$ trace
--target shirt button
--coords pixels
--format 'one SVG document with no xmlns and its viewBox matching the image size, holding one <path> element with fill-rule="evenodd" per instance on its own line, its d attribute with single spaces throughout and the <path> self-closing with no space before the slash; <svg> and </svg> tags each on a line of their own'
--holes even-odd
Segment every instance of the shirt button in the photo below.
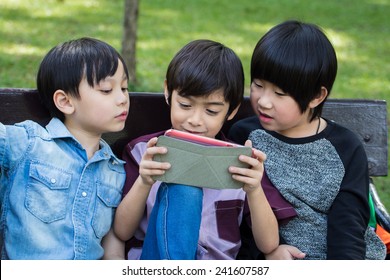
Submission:
<svg viewBox="0 0 390 280">
<path fill-rule="evenodd" d="M 54 184 L 56 183 L 56 179 L 55 178 L 51 178 L 50 181 L 53 185 Z"/>
<path fill-rule="evenodd" d="M 86 192 L 82 192 L 82 196 L 85 197 L 87 196 L 87 193 Z"/>
</svg>

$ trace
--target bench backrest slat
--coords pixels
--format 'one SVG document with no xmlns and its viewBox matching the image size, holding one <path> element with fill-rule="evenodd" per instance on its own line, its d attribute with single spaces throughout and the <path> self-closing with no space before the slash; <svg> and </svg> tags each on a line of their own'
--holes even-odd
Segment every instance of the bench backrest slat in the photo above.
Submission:
<svg viewBox="0 0 390 280">
<path fill-rule="evenodd" d="M 369 159 L 370 176 L 386 176 L 388 172 L 388 145 L 387 110 L 386 101 L 380 100 L 350 99 L 329 99 L 324 106 L 323 116 L 340 124 L 347 127 L 357 134 L 363 143 Z M 104 139 L 111 145 L 115 153 L 119 155 L 128 141 L 141 135 L 167 129 L 170 127 L 169 107 L 165 102 L 163 94 L 159 93 L 143 93 L 131 92 L 130 97 L 131 106 L 129 116 L 127 120 L 125 129 L 117 133 L 111 133 L 104 135 Z M 48 113 L 40 103 L 36 90 L 32 89 L 12 88 L 0 88 L 0 102 L 1 106 L 0 115 L 0 121 L 4 124 L 13 124 L 28 119 L 34 120 L 44 125 L 50 118 Z M 234 121 L 253 115 L 253 113 L 248 96 L 246 97 L 236 117 L 232 120 L 226 123 L 223 129 L 226 133 Z"/>
</svg>

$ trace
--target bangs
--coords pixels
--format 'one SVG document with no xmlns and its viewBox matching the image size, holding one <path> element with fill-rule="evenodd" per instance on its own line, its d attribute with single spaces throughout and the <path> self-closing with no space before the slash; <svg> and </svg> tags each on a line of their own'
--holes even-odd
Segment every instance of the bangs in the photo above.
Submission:
<svg viewBox="0 0 390 280">
<path fill-rule="evenodd" d="M 118 66 L 118 62 L 119 58 L 117 54 L 106 47 L 103 51 L 106 54 L 102 55 L 95 52 L 91 52 L 89 56 L 86 56 L 83 60 L 84 70 L 84 74 L 90 86 L 94 86 L 98 82 L 107 77 L 112 76 L 116 73 Z M 125 68 L 125 65 L 122 61 L 122 63 Z M 126 74 L 127 74 L 126 68 L 125 70 Z"/>
<path fill-rule="evenodd" d="M 320 89 L 319 81 L 313 85 L 312 80 L 308 80 L 308 77 L 311 78 L 315 75 L 319 79 L 318 63 L 315 58 L 310 56 L 310 50 L 311 46 L 307 45 L 287 44 L 274 45 L 269 48 L 265 45 L 258 49 L 254 52 L 251 67 L 251 79 L 259 79 L 266 80 L 276 85 L 285 92 L 293 96 L 297 95 L 303 91 L 312 93 Z"/>
</svg>

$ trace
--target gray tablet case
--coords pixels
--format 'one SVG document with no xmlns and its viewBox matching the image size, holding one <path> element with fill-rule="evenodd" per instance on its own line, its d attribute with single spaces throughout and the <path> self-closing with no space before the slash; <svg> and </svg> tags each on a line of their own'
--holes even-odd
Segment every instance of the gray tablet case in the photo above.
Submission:
<svg viewBox="0 0 390 280">
<path fill-rule="evenodd" d="M 226 147 L 206 146 L 166 136 L 159 136 L 157 146 L 163 146 L 168 148 L 167 154 L 159 154 L 154 156 L 154 161 L 167 162 L 171 163 L 171 167 L 164 175 L 154 176 L 155 180 L 171 183 L 175 183 L 200 187 L 219 189 L 230 189 L 241 188 L 243 184 L 233 179 L 231 174 L 228 170 L 228 166 L 247 167 L 249 166 L 238 159 L 240 154 L 251 156 L 253 150 L 249 147 Z"/>
</svg>

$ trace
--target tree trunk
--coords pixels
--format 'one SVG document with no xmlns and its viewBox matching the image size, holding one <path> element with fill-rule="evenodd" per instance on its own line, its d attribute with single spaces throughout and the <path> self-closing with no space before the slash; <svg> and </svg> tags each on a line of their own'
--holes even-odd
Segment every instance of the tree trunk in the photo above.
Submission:
<svg viewBox="0 0 390 280">
<path fill-rule="evenodd" d="M 129 80 L 130 84 L 135 85 L 137 81 L 136 76 L 136 50 L 137 28 L 138 10 L 139 4 L 139 0 L 125 0 L 125 8 L 123 26 L 122 51 L 122 55 L 128 68 L 129 74 Z"/>
</svg>

